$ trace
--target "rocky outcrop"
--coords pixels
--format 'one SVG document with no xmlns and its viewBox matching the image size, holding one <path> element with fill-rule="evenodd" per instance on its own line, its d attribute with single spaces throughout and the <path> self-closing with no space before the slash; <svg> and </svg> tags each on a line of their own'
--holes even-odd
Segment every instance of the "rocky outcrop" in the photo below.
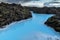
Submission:
<svg viewBox="0 0 60 40">
<path fill-rule="evenodd" d="M 49 18 L 48 19 L 45 23 L 47 25 L 53 28 L 58 32 L 60 32 L 60 16 L 54 15 L 56 16 L 53 16 Z"/>
<path fill-rule="evenodd" d="M 35 12 L 33 13 L 44 14 L 56 14 L 59 10 L 60 12 L 60 7 L 43 7 L 39 8 L 35 7 L 25 7 L 31 11 Z"/>
<path fill-rule="evenodd" d="M 13 4 L 3 3 L 4 2 L 0 3 L 0 28 L 3 28 L 3 26 L 7 25 L 13 22 L 22 20 L 32 17 L 32 16 L 29 10 L 24 7 L 23 7 L 19 4 L 11 3 Z"/>
</svg>

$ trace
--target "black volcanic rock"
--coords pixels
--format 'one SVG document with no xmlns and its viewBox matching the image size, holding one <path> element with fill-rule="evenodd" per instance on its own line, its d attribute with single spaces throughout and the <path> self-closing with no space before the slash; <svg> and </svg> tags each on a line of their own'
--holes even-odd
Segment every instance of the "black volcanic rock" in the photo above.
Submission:
<svg viewBox="0 0 60 40">
<path fill-rule="evenodd" d="M 13 22 L 22 20 L 32 17 L 32 16 L 29 10 L 24 7 L 23 7 L 19 4 L 11 3 L 13 4 L 3 3 L 4 2 L 0 3 L 0 28 L 3 28 L 3 26 L 7 25 Z"/>
<path fill-rule="evenodd" d="M 53 28 L 58 32 L 60 32 L 60 16 L 56 15 L 54 16 L 53 16 L 49 18 L 48 19 L 45 23 L 47 25 Z"/>
</svg>

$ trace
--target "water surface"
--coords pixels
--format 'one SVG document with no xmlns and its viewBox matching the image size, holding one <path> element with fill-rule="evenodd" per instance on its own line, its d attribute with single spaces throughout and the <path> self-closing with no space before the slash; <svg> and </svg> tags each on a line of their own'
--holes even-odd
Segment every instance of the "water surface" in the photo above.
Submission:
<svg viewBox="0 0 60 40">
<path fill-rule="evenodd" d="M 13 25 L 11 24 L 7 27 L 10 27 L 2 31 L 0 31 L 0 40 L 44 40 L 48 40 L 49 37 L 51 37 L 54 38 L 52 40 L 56 40 L 55 39 L 54 37 L 58 38 L 59 37 L 60 39 L 59 35 L 60 37 L 60 34 L 59 34 L 56 32 L 51 28 L 45 25 L 44 22 L 50 17 L 54 15 L 52 14 L 36 14 L 32 13 L 32 15 L 33 17 L 29 19 L 22 21 L 17 22 L 14 24 Z M 52 39 L 50 38 L 50 40 Z M 26 39 L 24 39 L 24 38 L 25 38 Z M 40 39 L 40 38 L 41 38 L 42 39 Z M 43 39 L 43 38 L 44 38 L 45 39 Z"/>
</svg>

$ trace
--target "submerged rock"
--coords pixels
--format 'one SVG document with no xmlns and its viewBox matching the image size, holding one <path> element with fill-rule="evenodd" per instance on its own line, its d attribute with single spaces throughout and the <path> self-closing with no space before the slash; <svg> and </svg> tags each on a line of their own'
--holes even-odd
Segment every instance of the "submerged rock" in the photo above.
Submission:
<svg viewBox="0 0 60 40">
<path fill-rule="evenodd" d="M 22 20 L 32 17 L 32 16 L 29 10 L 24 7 L 23 7 L 19 4 L 11 3 L 13 4 L 3 3 L 4 2 L 0 3 L 0 28 L 3 28 L 3 26 L 7 25 L 13 22 Z"/>
<path fill-rule="evenodd" d="M 60 32 L 60 16 L 56 15 L 54 16 L 53 16 L 49 18 L 48 19 L 45 23 L 47 25 L 51 27 L 57 31 L 58 32 Z"/>
</svg>

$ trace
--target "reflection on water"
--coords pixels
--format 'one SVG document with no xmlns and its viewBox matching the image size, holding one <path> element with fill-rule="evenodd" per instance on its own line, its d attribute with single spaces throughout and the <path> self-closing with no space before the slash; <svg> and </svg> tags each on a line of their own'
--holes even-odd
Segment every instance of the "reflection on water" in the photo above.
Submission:
<svg viewBox="0 0 60 40">
<path fill-rule="evenodd" d="M 54 40 L 59 39 L 60 40 L 59 37 L 60 39 L 60 34 L 59 34 L 56 32 L 51 28 L 45 25 L 44 22 L 50 17 L 54 15 L 51 14 L 35 14 L 33 13 L 32 15 L 33 17 L 24 21 L 20 21 L 15 23 L 15 24 L 7 26 L 10 27 L 0 33 L 0 40 L 26 40 L 24 39 L 29 40 L 52 40 L 50 39 Z"/>
</svg>

